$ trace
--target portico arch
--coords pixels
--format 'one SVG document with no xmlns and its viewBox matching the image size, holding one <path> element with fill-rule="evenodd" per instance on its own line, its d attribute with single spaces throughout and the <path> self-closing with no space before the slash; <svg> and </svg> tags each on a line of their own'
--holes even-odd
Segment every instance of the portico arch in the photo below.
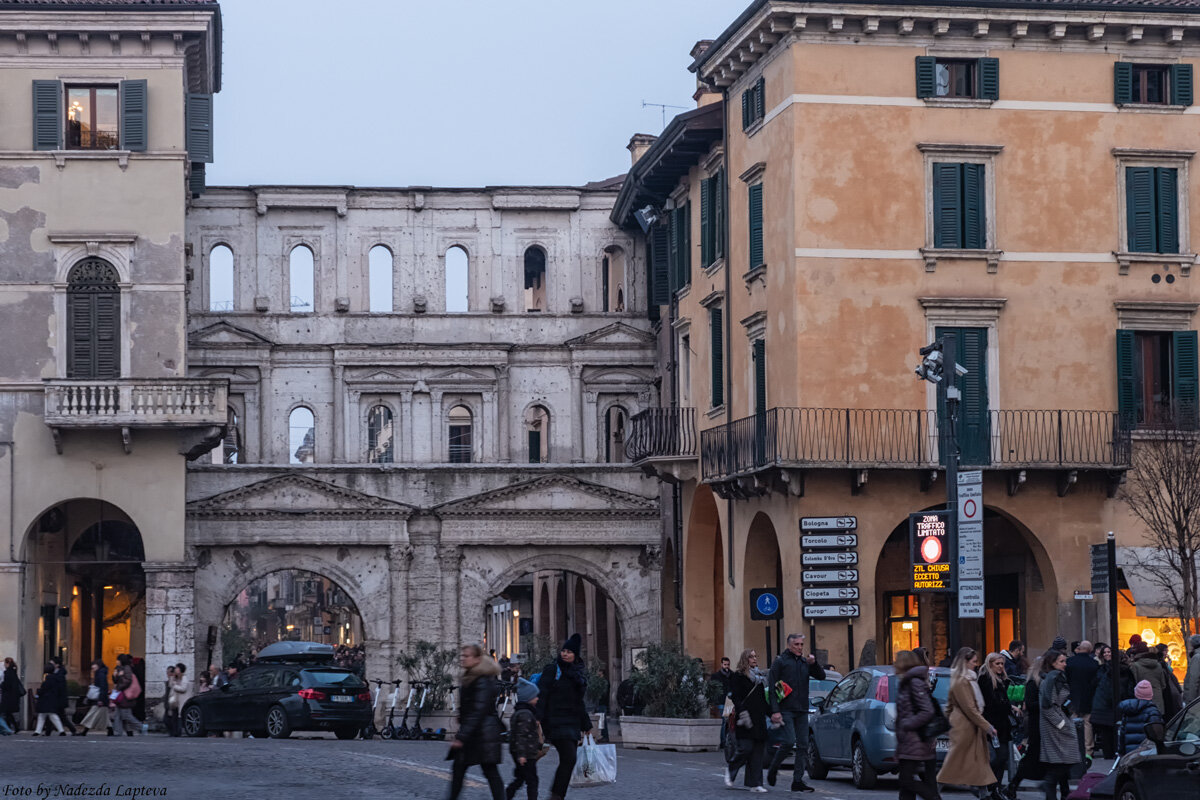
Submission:
<svg viewBox="0 0 1200 800">
<path fill-rule="evenodd" d="M 709 486 L 701 484 L 695 490 L 688 517 L 683 553 L 683 625 L 685 650 L 710 665 L 716 663 L 724 655 L 725 617 L 725 563 L 720 520 L 714 494 Z"/>
<path fill-rule="evenodd" d="M 749 527 L 742 561 L 743 579 L 741 583 L 742 591 L 747 593 L 755 589 L 783 587 L 782 564 L 779 545 L 774 524 L 767 514 L 760 511 L 753 518 Z M 772 621 L 755 621 L 751 619 L 752 606 L 748 601 L 745 605 L 743 627 L 747 640 L 742 646 L 758 648 L 766 645 L 766 651 L 760 654 L 764 659 L 764 663 L 769 663 L 771 657 L 779 652 L 783 619 Z"/>
</svg>

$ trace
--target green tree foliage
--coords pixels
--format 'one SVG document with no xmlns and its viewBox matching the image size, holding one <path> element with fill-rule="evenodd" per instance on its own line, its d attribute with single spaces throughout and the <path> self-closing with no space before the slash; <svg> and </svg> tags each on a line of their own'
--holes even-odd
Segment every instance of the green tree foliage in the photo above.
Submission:
<svg viewBox="0 0 1200 800">
<path fill-rule="evenodd" d="M 399 665 L 406 672 L 409 680 L 428 683 L 428 691 L 423 709 L 427 711 L 444 709 L 454 686 L 453 670 L 458 660 L 458 651 L 454 649 L 443 649 L 434 643 L 422 640 L 416 642 L 412 650 L 399 656 Z"/>
<path fill-rule="evenodd" d="M 704 717 L 707 713 L 709 705 L 705 678 L 702 663 L 685 653 L 677 643 L 664 643 L 648 646 L 644 656 L 645 668 L 634 673 L 631 678 L 640 697 L 645 704 L 645 715 L 651 717 L 690 719 Z"/>
</svg>

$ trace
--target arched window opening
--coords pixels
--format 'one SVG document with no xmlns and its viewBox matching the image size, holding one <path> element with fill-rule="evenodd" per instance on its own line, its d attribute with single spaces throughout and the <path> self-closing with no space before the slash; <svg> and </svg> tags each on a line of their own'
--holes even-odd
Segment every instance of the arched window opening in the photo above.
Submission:
<svg viewBox="0 0 1200 800">
<path fill-rule="evenodd" d="M 601 278 L 602 310 L 607 313 L 620 313 L 624 311 L 625 260 L 623 251 L 615 247 L 607 251 L 602 261 Z"/>
<path fill-rule="evenodd" d="M 606 444 L 605 451 L 605 460 L 609 463 L 620 463 L 626 461 L 625 450 L 625 442 L 627 414 L 626 410 L 620 406 L 613 406 L 608 409 L 605 418 Z"/>
<path fill-rule="evenodd" d="M 541 312 L 547 310 L 546 283 L 546 253 L 541 247 L 531 246 L 524 253 L 524 286 L 525 308 L 527 312 Z"/>
<path fill-rule="evenodd" d="M 212 248 L 209 255 L 209 310 L 215 312 L 233 311 L 235 307 L 234 298 L 234 258 L 232 250 L 226 245 L 221 244 Z"/>
<path fill-rule="evenodd" d="M 311 313 L 314 309 L 314 259 L 312 250 L 304 245 L 298 245 L 292 249 L 289 259 L 289 283 L 290 293 L 289 310 L 294 313 Z"/>
<path fill-rule="evenodd" d="M 393 309 L 393 256 L 391 251 L 383 245 L 375 245 L 368 253 L 368 277 L 369 311 L 373 313 L 391 313 Z"/>
<path fill-rule="evenodd" d="M 115 267 L 102 259 L 93 257 L 85 259 L 74 266 L 68 275 L 67 304 L 68 328 L 67 377 L 78 379 L 104 379 L 120 377 L 120 299 L 119 276 Z"/>
<path fill-rule="evenodd" d="M 550 416 L 547 409 L 539 405 L 530 407 L 525 415 L 525 425 L 528 447 L 528 457 L 529 463 L 548 463 L 550 460 L 549 456 Z"/>
<path fill-rule="evenodd" d="M 445 253 L 445 284 L 446 312 L 451 313 L 461 313 L 469 311 L 469 259 L 466 250 L 459 246 L 452 246 Z"/>
<path fill-rule="evenodd" d="M 368 463 L 392 463 L 394 459 L 394 422 L 392 410 L 384 405 L 375 405 L 368 412 Z"/>
<path fill-rule="evenodd" d="M 471 463 L 473 452 L 473 423 L 471 411 L 465 406 L 459 405 L 451 409 L 448 416 L 448 455 L 450 463 Z"/>
<path fill-rule="evenodd" d="M 312 410 L 302 406 L 293 410 L 289 417 L 289 464 L 306 464 L 315 463 L 315 420 Z"/>
</svg>

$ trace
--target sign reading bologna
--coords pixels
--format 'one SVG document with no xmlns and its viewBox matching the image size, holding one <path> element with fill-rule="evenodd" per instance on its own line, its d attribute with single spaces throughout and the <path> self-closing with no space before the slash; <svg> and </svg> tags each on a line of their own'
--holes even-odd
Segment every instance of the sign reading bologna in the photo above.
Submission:
<svg viewBox="0 0 1200 800">
<path fill-rule="evenodd" d="M 948 524 L 950 511 L 921 512 L 910 514 L 910 545 L 913 580 L 912 587 L 914 592 L 949 592 L 953 590 L 949 549 Z"/>
</svg>

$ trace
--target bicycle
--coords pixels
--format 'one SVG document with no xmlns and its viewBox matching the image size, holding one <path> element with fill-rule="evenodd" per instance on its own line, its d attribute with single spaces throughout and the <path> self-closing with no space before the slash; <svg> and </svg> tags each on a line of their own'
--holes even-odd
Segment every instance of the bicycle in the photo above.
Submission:
<svg viewBox="0 0 1200 800">
<path fill-rule="evenodd" d="M 372 715 L 371 719 L 361 730 L 361 737 L 365 740 L 369 740 L 380 733 L 376 728 L 374 723 L 380 709 L 380 701 L 382 693 L 381 687 L 385 682 L 381 680 L 373 679 L 367 683 L 375 683 L 376 687 L 374 690 L 372 705 Z"/>
<path fill-rule="evenodd" d="M 390 698 L 388 710 L 387 721 L 380 732 L 380 737 L 384 739 L 397 739 L 396 730 L 394 723 L 394 714 L 401 686 L 403 682 L 402 680 L 394 680 L 390 682 L 394 686 L 393 690 L 390 694 Z"/>
</svg>

